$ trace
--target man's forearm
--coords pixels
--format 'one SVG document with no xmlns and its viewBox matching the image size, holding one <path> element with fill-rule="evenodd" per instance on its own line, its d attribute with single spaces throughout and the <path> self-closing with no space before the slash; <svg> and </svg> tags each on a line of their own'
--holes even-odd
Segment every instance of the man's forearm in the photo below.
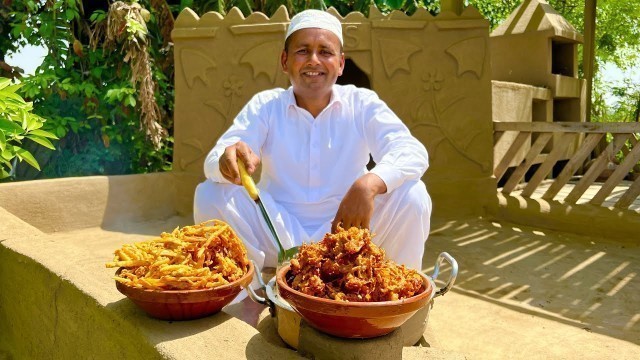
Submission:
<svg viewBox="0 0 640 360">
<path fill-rule="evenodd" d="M 373 173 L 368 173 L 360 177 L 357 181 L 359 182 L 366 188 L 370 191 L 373 197 L 387 192 L 387 187 L 385 182 L 377 175 Z"/>
</svg>

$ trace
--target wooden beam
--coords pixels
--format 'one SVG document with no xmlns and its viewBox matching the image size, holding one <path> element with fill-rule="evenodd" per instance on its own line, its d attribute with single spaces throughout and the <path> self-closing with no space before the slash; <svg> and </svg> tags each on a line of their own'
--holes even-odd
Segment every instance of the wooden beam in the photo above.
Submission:
<svg viewBox="0 0 640 360">
<path fill-rule="evenodd" d="M 594 133 L 588 134 L 582 145 L 576 152 L 565 166 L 559 175 L 550 187 L 546 191 L 542 198 L 546 200 L 552 200 L 582 165 L 591 152 L 599 142 L 605 135 L 604 133 Z"/>
<path fill-rule="evenodd" d="M 508 168 L 511 161 L 515 158 L 519 151 L 525 143 L 530 137 L 531 133 L 527 132 L 520 132 L 517 136 L 499 163 L 494 170 L 494 175 L 496 180 L 500 180 Z"/>
<path fill-rule="evenodd" d="M 640 161 L 640 144 L 637 144 L 617 167 L 605 183 L 592 199 L 590 203 L 594 205 L 601 205 L 607 197 L 614 189 L 616 185 L 620 183 L 638 161 Z"/>
<path fill-rule="evenodd" d="M 623 147 L 630 134 L 616 134 L 613 140 L 592 164 L 585 174 L 564 200 L 567 203 L 575 204 L 589 187 L 602 172 L 606 167 L 609 161 L 614 158 L 616 153 Z"/>
<path fill-rule="evenodd" d="M 568 132 L 591 133 L 640 133 L 640 123 L 636 122 L 622 123 L 592 123 L 570 122 L 557 122 L 494 122 L 494 131 L 516 131 L 539 132 Z"/>
<path fill-rule="evenodd" d="M 551 138 L 553 134 L 551 133 L 541 133 L 531 147 L 524 160 L 515 170 L 511 175 L 502 190 L 503 193 L 508 194 L 512 192 L 521 180 L 525 177 L 526 173 L 529 169 L 534 163 L 534 161 L 544 148 Z"/>
<path fill-rule="evenodd" d="M 634 201 L 640 194 L 640 176 L 634 182 L 618 201 L 615 205 L 616 208 L 623 209 L 627 209 Z"/>
<path fill-rule="evenodd" d="M 575 133 L 564 133 L 562 136 L 558 144 L 555 144 L 551 152 L 529 181 L 521 194 L 524 197 L 530 197 L 541 182 L 552 170 L 554 165 L 555 165 L 560 157 L 564 155 L 565 151 L 569 145 L 574 143 L 579 134 Z"/>
<path fill-rule="evenodd" d="M 592 103 L 591 99 L 592 95 L 592 88 L 593 78 L 595 74 L 594 62 L 595 54 L 595 40 L 596 18 L 596 12 L 597 0 L 585 0 L 584 23 L 584 36 L 585 38 L 583 48 L 583 68 L 586 81 L 586 105 L 585 114 L 587 123 L 591 121 L 591 111 Z"/>
</svg>

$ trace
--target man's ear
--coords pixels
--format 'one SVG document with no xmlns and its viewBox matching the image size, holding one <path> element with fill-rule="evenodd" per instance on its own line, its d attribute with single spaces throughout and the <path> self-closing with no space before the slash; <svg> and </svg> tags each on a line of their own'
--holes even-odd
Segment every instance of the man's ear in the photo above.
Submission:
<svg viewBox="0 0 640 360">
<path fill-rule="evenodd" d="M 287 72 L 288 71 L 286 63 L 287 59 L 287 54 L 286 50 L 283 50 L 281 54 L 280 63 L 281 61 L 281 67 L 283 72 Z"/>
<path fill-rule="evenodd" d="M 345 57 L 344 53 L 341 53 L 340 67 L 338 76 L 341 76 L 343 73 L 345 65 Z"/>
</svg>

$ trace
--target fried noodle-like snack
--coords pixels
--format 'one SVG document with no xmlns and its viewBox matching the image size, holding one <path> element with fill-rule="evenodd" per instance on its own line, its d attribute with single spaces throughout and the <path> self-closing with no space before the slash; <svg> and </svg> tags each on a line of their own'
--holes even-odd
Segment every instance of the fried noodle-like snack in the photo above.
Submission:
<svg viewBox="0 0 640 360">
<path fill-rule="evenodd" d="M 289 284 L 293 289 L 309 295 L 341 301 L 360 302 L 372 302 L 396 300 L 407 298 L 421 293 L 424 289 L 422 276 L 414 270 L 386 259 L 384 250 L 372 243 L 369 230 L 355 227 L 345 230 L 339 226 L 337 233 L 333 234 L 328 233 L 319 243 L 303 244 L 295 258 L 291 260 L 291 270 L 287 279 Z"/>
<path fill-rule="evenodd" d="M 162 290 L 189 290 L 214 288 L 234 281 L 245 275 L 249 268 L 249 262 L 244 245 L 229 225 L 222 221 L 216 219 L 196 225 L 177 228 L 170 233 L 163 232 L 160 237 L 153 240 L 124 245 L 116 251 L 114 261 L 106 264 L 107 267 L 124 267 L 115 280 L 121 283 L 138 288 Z"/>
</svg>

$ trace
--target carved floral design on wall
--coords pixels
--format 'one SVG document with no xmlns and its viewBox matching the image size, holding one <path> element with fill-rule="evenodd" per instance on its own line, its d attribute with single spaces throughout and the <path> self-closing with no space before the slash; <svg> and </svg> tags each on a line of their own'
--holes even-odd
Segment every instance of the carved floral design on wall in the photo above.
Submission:
<svg viewBox="0 0 640 360">
<path fill-rule="evenodd" d="M 233 95 L 240 96 L 242 95 L 242 88 L 245 82 L 241 80 L 236 76 L 232 75 L 222 83 L 225 90 L 223 95 L 227 97 L 232 97 Z"/>
<path fill-rule="evenodd" d="M 196 157 L 190 160 L 185 159 L 184 157 L 179 159 L 179 165 L 181 170 L 185 170 L 189 165 L 195 162 L 201 158 L 205 154 L 205 149 L 201 142 L 195 137 L 186 140 L 182 142 L 182 145 L 186 145 L 188 147 L 195 149 Z"/>
<path fill-rule="evenodd" d="M 219 118 L 215 119 L 211 117 L 204 117 L 204 120 L 214 123 L 218 130 L 226 128 L 229 124 L 231 118 L 233 117 L 231 113 L 233 108 L 234 100 L 242 96 L 242 90 L 246 82 L 235 75 L 231 75 L 221 82 L 222 92 L 225 98 L 227 106 L 225 107 L 222 102 L 215 100 L 215 95 L 212 99 L 205 101 L 205 105 L 215 110 L 218 114 Z M 181 143 L 194 150 L 194 155 L 187 160 L 184 156 L 179 161 L 180 170 L 184 170 L 189 166 L 204 157 L 208 150 L 214 146 L 217 139 L 212 139 L 206 146 L 199 140 L 200 136 L 194 136 Z M 220 119 L 224 121 L 215 121 Z"/>
<path fill-rule="evenodd" d="M 443 76 L 439 71 L 435 70 L 436 71 L 424 73 L 422 77 L 423 84 L 423 88 L 425 91 L 429 91 L 433 90 L 438 91 L 441 89 L 441 84 L 444 80 Z"/>
<path fill-rule="evenodd" d="M 189 64 L 189 66 L 180 66 L 183 71 L 183 75 L 189 88 L 193 88 L 196 79 L 200 79 L 205 86 L 208 86 L 208 80 L 206 75 L 207 71 L 217 68 L 217 64 L 202 51 L 197 49 L 185 48 L 180 51 L 181 64 Z"/>
<path fill-rule="evenodd" d="M 412 120 L 408 127 L 413 133 L 422 127 L 434 127 L 437 131 L 430 132 L 428 141 L 430 145 L 429 149 L 435 159 L 442 158 L 436 155 L 439 146 L 446 141 L 461 155 L 479 166 L 485 172 L 490 166 L 485 160 L 482 152 L 473 151 L 474 142 L 483 132 L 479 128 L 470 126 L 470 121 L 465 121 L 459 118 L 462 114 L 456 110 L 464 105 L 465 95 L 447 93 L 447 81 L 439 70 L 426 70 L 422 77 L 422 88 L 427 91 L 427 95 L 411 102 L 416 104 L 411 115 Z"/>
<path fill-rule="evenodd" d="M 271 41 L 263 43 L 252 48 L 242 55 L 239 62 L 241 64 L 247 64 L 251 66 L 253 73 L 253 79 L 257 78 L 261 74 L 265 74 L 269 79 L 272 84 L 275 84 L 279 69 L 279 56 L 282 50 L 282 41 Z"/>
<path fill-rule="evenodd" d="M 460 76 L 466 72 L 470 72 L 480 79 L 482 75 L 484 66 L 486 44 L 484 37 L 475 37 L 463 40 L 456 43 L 447 48 L 445 52 L 453 57 L 457 64 L 457 76 Z"/>
<path fill-rule="evenodd" d="M 245 82 L 236 75 L 231 75 L 222 82 L 223 94 L 225 97 L 226 107 L 219 101 L 214 98 L 206 101 L 204 104 L 214 109 L 224 121 L 220 126 L 222 128 L 226 128 L 229 124 L 232 115 L 231 113 L 235 99 L 242 96 L 242 89 L 244 86 Z"/>
<path fill-rule="evenodd" d="M 382 61 L 387 77 L 391 78 L 397 71 L 404 70 L 408 73 L 411 73 L 409 60 L 412 55 L 422 51 L 422 48 L 414 45 L 409 42 L 400 40 L 379 38 L 380 50 L 380 54 L 382 58 Z"/>
</svg>

